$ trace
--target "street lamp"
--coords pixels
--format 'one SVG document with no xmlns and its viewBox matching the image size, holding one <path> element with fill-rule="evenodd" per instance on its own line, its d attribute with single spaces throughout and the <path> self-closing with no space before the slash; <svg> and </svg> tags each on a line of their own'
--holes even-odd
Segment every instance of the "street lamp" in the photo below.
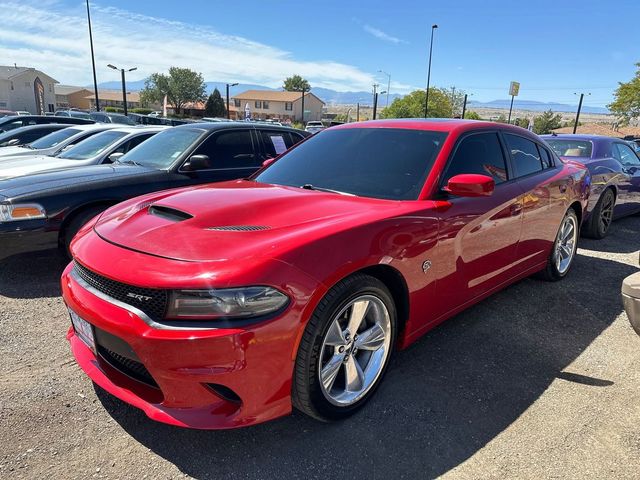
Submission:
<svg viewBox="0 0 640 480">
<path fill-rule="evenodd" d="M 382 70 L 378 70 L 379 73 L 382 73 L 388 77 L 388 87 L 386 93 L 386 101 L 385 108 L 388 107 L 389 101 L 390 82 L 391 76 L 390 74 Z"/>
<path fill-rule="evenodd" d="M 373 120 L 376 120 L 377 112 L 377 107 L 378 99 L 379 95 L 382 95 L 388 92 L 384 91 L 381 91 L 383 92 L 375 93 L 374 94 L 373 116 Z"/>
<path fill-rule="evenodd" d="M 92 32 L 89 3 L 89 0 L 86 0 L 86 4 L 88 25 L 89 32 L 90 46 L 92 65 L 94 86 L 95 102 L 97 112 L 100 112 L 100 106 L 98 92 L 96 72 L 94 51 L 93 44 Z"/>
<path fill-rule="evenodd" d="M 434 30 L 438 28 L 438 24 L 434 24 L 431 28 L 431 35 L 429 55 L 428 70 L 427 84 L 426 91 L 425 108 L 425 112 L 424 117 L 427 118 L 428 116 L 428 100 L 429 96 L 430 78 L 431 69 L 432 53 Z"/>
<path fill-rule="evenodd" d="M 584 97 L 585 93 L 580 93 L 580 98 L 575 121 L 573 129 L 573 134 L 576 134 L 577 129 L 579 121 L 579 117 L 580 115 Z M 587 95 L 591 95 L 591 93 L 587 93 Z M 576 93 L 574 93 L 574 95 L 579 95 Z"/>
<path fill-rule="evenodd" d="M 107 67 L 112 69 L 121 71 L 122 87 L 123 102 L 124 108 L 124 116 L 128 115 L 127 103 L 126 92 L 126 88 L 125 69 L 119 69 L 112 64 L 108 64 Z M 134 68 L 127 69 L 126 72 L 131 72 L 137 70 L 137 67 L 132 67 Z"/>
<path fill-rule="evenodd" d="M 226 95 L 227 115 L 227 119 L 230 120 L 230 108 L 229 91 L 230 87 L 237 86 L 238 84 L 239 83 L 235 83 L 231 84 L 227 83 L 226 86 Z"/>
</svg>

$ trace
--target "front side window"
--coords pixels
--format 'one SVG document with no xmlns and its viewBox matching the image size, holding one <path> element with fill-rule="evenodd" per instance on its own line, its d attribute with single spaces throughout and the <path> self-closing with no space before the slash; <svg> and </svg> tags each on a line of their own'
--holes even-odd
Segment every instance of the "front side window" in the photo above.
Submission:
<svg viewBox="0 0 640 480">
<path fill-rule="evenodd" d="M 457 148 L 445 172 L 441 185 L 445 186 L 450 178 L 456 175 L 463 174 L 481 174 L 489 176 L 493 178 L 496 184 L 502 183 L 508 179 L 508 175 L 504 156 L 502 148 L 496 133 L 482 133 L 472 135 L 463 139 Z"/>
<path fill-rule="evenodd" d="M 640 165 L 640 159 L 630 147 L 626 145 L 618 143 L 614 143 L 614 157 L 621 163 L 626 166 L 636 166 Z"/>
<path fill-rule="evenodd" d="M 536 144 L 532 141 L 518 135 L 504 134 L 513 161 L 514 173 L 514 177 L 522 177 L 534 173 L 542 171 L 542 161 Z"/>
<path fill-rule="evenodd" d="M 59 158 L 74 160 L 86 160 L 98 155 L 127 134 L 126 132 L 109 131 L 105 131 L 90 138 L 74 146 L 58 155 Z"/>
<path fill-rule="evenodd" d="M 328 189 L 359 196 L 397 200 L 416 200 L 419 194 L 447 135 L 445 132 L 392 128 L 341 128 L 321 132 L 285 154 L 278 160 L 254 178 L 258 182 L 298 187 Z"/>
<path fill-rule="evenodd" d="M 195 154 L 208 155 L 213 169 L 242 168 L 254 167 L 258 166 L 259 162 L 254 152 L 252 138 L 250 130 L 239 130 L 235 131 L 227 131 L 212 135 L 202 146 L 198 148 Z"/>
</svg>

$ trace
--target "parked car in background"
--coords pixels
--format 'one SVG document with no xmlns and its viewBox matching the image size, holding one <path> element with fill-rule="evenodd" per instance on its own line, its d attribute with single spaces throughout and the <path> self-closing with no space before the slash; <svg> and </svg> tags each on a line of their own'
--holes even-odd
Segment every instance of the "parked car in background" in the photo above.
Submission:
<svg viewBox="0 0 640 480">
<path fill-rule="evenodd" d="M 0 118 L 6 117 L 9 116 L 17 116 L 17 112 L 9 110 L 4 110 L 0 109 Z"/>
<path fill-rule="evenodd" d="M 9 157 L 0 162 L 0 180 L 4 180 L 9 178 L 55 170 L 83 167 L 108 163 L 112 163 L 118 158 L 162 130 L 169 127 L 118 127 L 101 132 L 84 140 L 54 156 Z"/>
<path fill-rule="evenodd" d="M 546 135 L 542 137 L 560 157 L 566 160 L 576 160 L 586 165 L 589 169 L 592 179 L 591 193 L 588 207 L 585 214 L 584 234 L 593 238 L 600 239 L 606 236 L 614 219 L 640 212 L 640 159 L 627 142 L 622 139 L 604 136 L 564 134 L 560 135 Z"/>
<path fill-rule="evenodd" d="M 0 149 L 0 162 L 14 157 L 23 156 L 54 156 L 64 150 L 69 148 L 87 138 L 100 132 L 117 127 L 117 125 L 109 124 L 88 124 L 86 125 L 64 125 L 64 128 L 41 138 L 29 144 L 18 146 L 5 147 Z"/>
<path fill-rule="evenodd" d="M 93 120 L 99 123 L 111 123 L 134 126 L 136 122 L 127 116 L 118 113 L 104 112 L 91 112 L 90 115 Z"/>
<path fill-rule="evenodd" d="M 18 116 L 31 115 L 31 113 L 27 111 L 16 111 L 16 113 Z"/>
<path fill-rule="evenodd" d="M 59 117 L 67 117 L 84 119 L 88 120 L 92 120 L 90 114 L 84 111 L 80 110 L 70 109 L 64 110 L 57 110 L 54 116 Z"/>
<path fill-rule="evenodd" d="M 62 276 L 63 296 L 73 321 L 67 336 L 78 364 L 99 386 L 160 422 L 198 428 L 230 428 L 251 425 L 290 413 L 293 406 L 316 419 L 335 420 L 347 417 L 362 407 L 379 386 L 395 346 L 405 347 L 449 317 L 510 284 L 535 273 L 548 280 L 560 280 L 569 273 L 576 251 L 580 222 L 587 199 L 590 175 L 582 164 L 561 162 L 537 136 L 518 127 L 487 122 L 409 120 L 350 123 L 317 134 L 248 179 L 153 193 L 117 205 L 92 220 L 72 241 L 73 260 Z"/>
<path fill-rule="evenodd" d="M 196 124 L 167 129 L 133 149 L 113 164 L 68 169 L 0 180 L 0 216 L 0 259 L 16 253 L 47 249 L 60 245 L 66 248 L 77 230 L 89 219 L 110 206 L 133 196 L 174 187 L 247 177 L 260 168 L 263 162 L 276 156 L 306 137 L 307 133 L 290 128 L 263 126 L 240 123 L 223 122 L 212 124 Z M 35 215 L 33 207 L 41 213 Z"/>
<path fill-rule="evenodd" d="M 625 311 L 632 326 L 637 334 L 640 335 L 640 271 L 624 279 L 622 286 L 622 298 Z"/>
<path fill-rule="evenodd" d="M 51 133 L 68 127 L 68 125 L 56 124 L 43 124 L 41 125 L 33 125 L 10 130 L 0 134 L 0 147 L 16 147 L 31 143 Z M 0 153 L 3 151 L 1 148 Z"/>
<path fill-rule="evenodd" d="M 310 121 L 306 123 L 305 131 L 306 131 L 313 134 L 317 133 L 320 131 L 324 130 L 325 128 L 324 124 L 320 121 Z"/>
<path fill-rule="evenodd" d="M 90 124 L 95 123 L 92 119 L 87 119 L 64 117 L 29 115 L 23 116 L 9 116 L 0 118 L 0 133 L 25 126 L 33 125 L 58 123 L 59 124 Z"/>
<path fill-rule="evenodd" d="M 162 117 L 162 112 L 160 111 L 153 111 L 148 114 L 148 115 L 154 117 Z"/>
</svg>

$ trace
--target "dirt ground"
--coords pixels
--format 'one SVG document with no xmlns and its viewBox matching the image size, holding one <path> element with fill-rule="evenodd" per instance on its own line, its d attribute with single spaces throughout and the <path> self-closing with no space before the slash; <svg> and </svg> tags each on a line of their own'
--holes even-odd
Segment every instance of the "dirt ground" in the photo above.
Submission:
<svg viewBox="0 0 640 480">
<path fill-rule="evenodd" d="M 396 354 L 381 389 L 363 411 L 343 423 L 321 424 L 298 414 L 255 427 L 223 432 L 186 430 L 151 422 L 144 414 L 95 387 L 73 362 L 65 337 L 70 320 L 59 295 L 60 260 L 51 252 L 10 257 L 0 265 L 0 478 L 74 479 L 267 478 L 430 478 L 440 476 L 453 479 L 502 478 L 631 479 L 640 477 L 640 338 L 633 332 L 622 309 L 619 292 L 622 279 L 637 270 L 640 245 L 640 216 L 615 222 L 610 237 L 602 241 L 581 240 L 579 254 L 568 278 L 555 285 L 526 279 L 441 325 L 406 351 Z"/>
</svg>

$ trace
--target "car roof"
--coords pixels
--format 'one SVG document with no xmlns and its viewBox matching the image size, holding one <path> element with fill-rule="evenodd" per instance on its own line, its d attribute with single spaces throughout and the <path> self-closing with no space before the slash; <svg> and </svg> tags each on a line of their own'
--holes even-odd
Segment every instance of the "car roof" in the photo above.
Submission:
<svg viewBox="0 0 640 480">
<path fill-rule="evenodd" d="M 554 139 L 573 140 L 596 141 L 616 141 L 614 140 L 622 141 L 622 138 L 613 137 L 602 135 L 574 134 L 558 134 L 554 135 L 550 134 L 541 135 L 542 138 L 547 139 Z"/>
<path fill-rule="evenodd" d="M 534 138 L 538 136 L 523 128 L 513 125 L 487 121 L 430 118 L 426 119 L 418 118 L 408 118 L 406 119 L 391 119 L 346 123 L 327 128 L 327 130 L 347 129 L 356 128 L 384 128 L 407 129 L 462 133 L 466 131 L 481 129 L 488 129 L 508 131 L 522 135 Z"/>
<path fill-rule="evenodd" d="M 26 132 L 32 130 L 46 129 L 54 127 L 55 128 L 59 127 L 60 130 L 67 128 L 71 125 L 67 124 L 48 123 L 50 124 L 40 124 L 24 126 L 9 130 L 4 133 L 15 132 Z"/>
<path fill-rule="evenodd" d="M 71 128 L 82 131 L 89 131 L 98 129 L 99 130 L 103 130 L 117 128 L 114 124 L 98 123 L 92 124 L 80 124 L 76 125 L 72 124 L 66 124 L 68 128 Z"/>
</svg>

